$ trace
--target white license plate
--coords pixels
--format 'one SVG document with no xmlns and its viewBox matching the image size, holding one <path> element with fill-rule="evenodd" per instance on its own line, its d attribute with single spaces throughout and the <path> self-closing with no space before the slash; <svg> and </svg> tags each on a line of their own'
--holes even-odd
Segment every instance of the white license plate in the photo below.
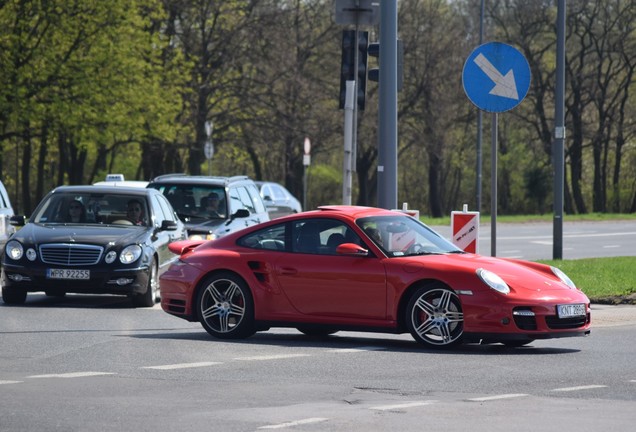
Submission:
<svg viewBox="0 0 636 432">
<path fill-rule="evenodd" d="M 567 305 L 557 305 L 557 313 L 559 318 L 565 318 L 582 316 L 586 316 L 586 311 L 585 304 L 569 304 Z"/>
<path fill-rule="evenodd" d="M 86 280 L 90 279 L 90 270 L 63 269 L 47 269 L 47 278 L 52 279 L 59 279 L 82 280 Z"/>
</svg>

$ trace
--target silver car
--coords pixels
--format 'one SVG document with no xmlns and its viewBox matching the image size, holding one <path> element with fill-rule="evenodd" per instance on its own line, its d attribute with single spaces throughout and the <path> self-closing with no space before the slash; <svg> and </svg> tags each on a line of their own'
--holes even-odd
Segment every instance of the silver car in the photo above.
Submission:
<svg viewBox="0 0 636 432">
<path fill-rule="evenodd" d="M 276 182 L 255 181 L 260 190 L 260 194 L 264 201 L 271 218 L 273 219 L 279 217 L 291 214 L 303 212 L 301 204 L 286 188 Z"/>
</svg>

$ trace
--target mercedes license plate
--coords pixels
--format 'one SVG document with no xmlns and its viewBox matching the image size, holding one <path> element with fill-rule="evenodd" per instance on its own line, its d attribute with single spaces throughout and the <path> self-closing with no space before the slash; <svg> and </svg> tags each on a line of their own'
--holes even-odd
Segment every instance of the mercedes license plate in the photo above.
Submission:
<svg viewBox="0 0 636 432">
<path fill-rule="evenodd" d="M 569 304 L 567 305 L 557 305 L 557 313 L 559 318 L 566 318 L 582 316 L 586 316 L 586 311 L 585 304 Z"/>
<path fill-rule="evenodd" d="M 90 279 L 90 270 L 63 269 L 47 269 L 47 278 L 52 279 L 59 279 L 82 280 L 86 280 Z"/>
</svg>

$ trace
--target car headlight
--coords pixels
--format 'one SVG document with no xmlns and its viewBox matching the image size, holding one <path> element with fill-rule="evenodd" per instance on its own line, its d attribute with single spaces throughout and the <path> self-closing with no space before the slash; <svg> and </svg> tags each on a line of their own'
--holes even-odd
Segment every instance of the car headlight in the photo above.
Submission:
<svg viewBox="0 0 636 432">
<path fill-rule="evenodd" d="M 564 272 L 557 268 L 552 266 L 550 267 L 553 273 L 565 284 L 569 287 L 573 289 L 577 289 L 575 284 L 574 283 Z"/>
<path fill-rule="evenodd" d="M 19 260 L 23 256 L 24 250 L 22 245 L 18 241 L 12 240 L 7 243 L 5 249 L 7 257 L 8 257 L 14 260 Z"/>
<path fill-rule="evenodd" d="M 115 251 L 110 251 L 106 254 L 105 258 L 105 262 L 108 264 L 110 264 L 116 260 L 117 254 Z"/>
<path fill-rule="evenodd" d="M 134 262 L 139 259 L 142 253 L 141 247 L 137 245 L 130 245 L 123 249 L 120 255 L 120 261 L 124 264 L 129 264 Z"/>
<path fill-rule="evenodd" d="M 35 261 L 37 258 L 37 254 L 35 250 L 36 249 L 30 248 L 26 250 L 26 256 L 29 261 Z"/>
<path fill-rule="evenodd" d="M 491 288 L 503 294 L 507 294 L 510 292 L 510 288 L 502 278 L 496 274 L 483 268 L 476 269 L 476 273 L 483 282 Z"/>
</svg>

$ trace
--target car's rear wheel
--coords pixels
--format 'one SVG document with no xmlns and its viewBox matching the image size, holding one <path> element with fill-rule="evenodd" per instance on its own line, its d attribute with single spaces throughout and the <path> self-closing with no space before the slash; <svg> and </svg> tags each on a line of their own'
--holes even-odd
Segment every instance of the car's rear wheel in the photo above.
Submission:
<svg viewBox="0 0 636 432">
<path fill-rule="evenodd" d="M 11 305 L 15 305 L 24 304 L 26 300 L 27 295 L 27 291 L 23 289 L 20 289 L 12 287 L 2 287 L 2 297 L 5 304 Z"/>
<path fill-rule="evenodd" d="M 149 270 L 149 274 L 146 292 L 142 294 L 138 294 L 133 296 L 133 302 L 134 306 L 139 307 L 153 307 L 157 301 L 159 289 L 158 272 L 157 266 L 154 259 L 150 265 Z"/>
<path fill-rule="evenodd" d="M 406 311 L 406 324 L 414 339 L 421 344 L 434 348 L 446 348 L 460 343 L 463 335 L 464 321 L 461 303 L 456 293 L 442 285 L 422 287 L 416 290 L 408 303 Z"/>
<path fill-rule="evenodd" d="M 235 339 L 248 337 L 255 333 L 253 299 L 247 284 L 237 275 L 227 272 L 223 272 L 212 275 L 204 280 L 199 290 L 196 305 L 200 322 L 207 332 L 215 337 L 223 339 Z"/>
</svg>

